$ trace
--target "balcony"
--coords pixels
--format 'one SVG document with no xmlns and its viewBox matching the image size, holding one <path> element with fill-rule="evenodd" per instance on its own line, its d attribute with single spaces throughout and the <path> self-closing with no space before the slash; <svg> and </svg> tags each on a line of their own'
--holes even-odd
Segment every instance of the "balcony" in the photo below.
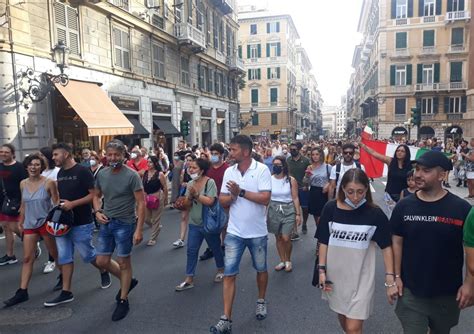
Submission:
<svg viewBox="0 0 474 334">
<path fill-rule="evenodd" d="M 410 53 L 408 48 L 397 48 L 399 49 L 395 49 L 394 53 L 392 53 L 390 57 L 391 59 L 404 58 L 408 58 L 410 57 Z"/>
<path fill-rule="evenodd" d="M 424 17 L 423 18 L 423 23 L 431 23 L 436 21 L 436 17 L 434 16 L 426 16 Z"/>
<path fill-rule="evenodd" d="M 428 55 L 435 54 L 436 52 L 436 48 L 433 46 L 423 46 L 422 50 L 422 54 L 424 55 Z"/>
<path fill-rule="evenodd" d="M 469 11 L 457 11 L 453 12 L 447 12 L 445 18 L 445 22 L 447 23 L 462 20 L 468 20 L 472 17 L 471 16 Z"/>
<path fill-rule="evenodd" d="M 449 52 L 450 53 L 461 53 L 465 52 L 466 48 L 464 45 L 450 45 Z"/>
<path fill-rule="evenodd" d="M 437 91 L 441 90 L 441 84 L 437 83 L 432 83 L 430 84 L 416 84 L 415 89 L 416 92 L 422 92 Z"/>
<path fill-rule="evenodd" d="M 178 44 L 189 46 L 194 53 L 203 52 L 206 48 L 205 38 L 204 33 L 199 30 L 195 27 L 188 23 L 184 22 L 180 23 L 175 23 L 175 35 L 178 40 Z"/>
<path fill-rule="evenodd" d="M 409 22 L 407 18 L 397 18 L 395 22 L 395 25 L 399 26 L 400 25 L 407 25 Z"/>
<path fill-rule="evenodd" d="M 231 0 L 212 0 L 211 2 L 225 15 L 232 13 L 234 10 L 233 1 Z"/>
<path fill-rule="evenodd" d="M 413 86 L 411 85 L 400 85 L 398 86 L 390 86 L 392 87 L 391 89 L 392 93 L 409 93 L 413 92 Z"/>
<path fill-rule="evenodd" d="M 467 86 L 466 82 L 452 82 L 450 83 L 449 84 L 449 90 L 464 90 L 468 87 Z"/>
<path fill-rule="evenodd" d="M 430 92 L 459 90 L 466 90 L 467 86 L 466 82 L 451 82 L 449 83 L 443 83 L 421 84 L 416 84 L 415 89 L 416 92 Z"/>
<path fill-rule="evenodd" d="M 245 73 L 245 70 L 244 65 L 242 59 L 240 59 L 235 53 L 235 55 L 227 57 L 226 61 L 226 65 L 228 66 L 230 71 Z"/>
</svg>

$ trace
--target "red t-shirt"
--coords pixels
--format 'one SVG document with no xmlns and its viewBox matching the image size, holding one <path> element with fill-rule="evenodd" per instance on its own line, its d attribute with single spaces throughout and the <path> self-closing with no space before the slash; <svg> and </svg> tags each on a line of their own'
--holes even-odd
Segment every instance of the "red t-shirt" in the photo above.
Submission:
<svg viewBox="0 0 474 334">
<path fill-rule="evenodd" d="M 136 164 L 134 160 L 131 160 L 127 161 L 127 166 L 134 170 L 138 172 L 142 170 L 148 170 L 148 163 L 146 159 L 142 159 Z"/>
<path fill-rule="evenodd" d="M 211 166 L 207 172 L 206 176 L 207 176 L 215 181 L 217 188 L 217 192 L 219 196 L 221 189 L 224 175 L 225 171 L 229 166 L 225 161 L 219 168 L 215 168 Z"/>
</svg>

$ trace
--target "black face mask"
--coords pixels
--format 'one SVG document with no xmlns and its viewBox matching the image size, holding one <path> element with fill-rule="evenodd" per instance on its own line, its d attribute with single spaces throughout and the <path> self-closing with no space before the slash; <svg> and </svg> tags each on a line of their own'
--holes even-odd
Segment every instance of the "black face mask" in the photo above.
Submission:
<svg viewBox="0 0 474 334">
<path fill-rule="evenodd" d="M 283 167 L 281 166 L 273 166 L 273 173 L 277 175 L 281 173 L 283 169 Z"/>
<path fill-rule="evenodd" d="M 297 157 L 299 153 L 297 150 L 290 150 L 290 153 L 292 157 Z"/>
</svg>

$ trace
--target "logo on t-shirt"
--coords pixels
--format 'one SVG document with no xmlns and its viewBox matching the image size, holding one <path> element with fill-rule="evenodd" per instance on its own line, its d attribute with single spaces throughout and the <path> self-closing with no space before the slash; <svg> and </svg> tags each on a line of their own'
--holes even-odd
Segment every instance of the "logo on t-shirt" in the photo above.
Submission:
<svg viewBox="0 0 474 334">
<path fill-rule="evenodd" d="M 353 225 L 343 224 L 335 222 L 329 222 L 330 237 L 329 241 L 329 245 L 355 249 L 367 249 L 369 246 L 377 227 L 369 225 Z"/>
<path fill-rule="evenodd" d="M 409 215 L 405 215 L 403 218 L 404 222 L 418 222 L 422 223 L 427 222 L 437 222 L 449 225 L 453 225 L 462 227 L 464 222 L 463 220 L 459 219 L 451 218 L 447 217 L 433 216 L 410 215 Z"/>
</svg>

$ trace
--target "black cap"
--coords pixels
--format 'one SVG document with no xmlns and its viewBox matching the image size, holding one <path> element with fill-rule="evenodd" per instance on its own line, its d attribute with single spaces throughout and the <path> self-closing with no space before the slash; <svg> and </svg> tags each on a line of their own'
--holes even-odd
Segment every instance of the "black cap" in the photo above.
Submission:
<svg viewBox="0 0 474 334">
<path fill-rule="evenodd" d="M 451 170 L 453 169 L 453 165 L 451 161 L 441 152 L 437 151 L 427 151 L 426 153 L 422 154 L 419 158 L 415 160 L 415 163 L 430 168 L 436 167 L 440 167 L 445 170 Z"/>
</svg>

